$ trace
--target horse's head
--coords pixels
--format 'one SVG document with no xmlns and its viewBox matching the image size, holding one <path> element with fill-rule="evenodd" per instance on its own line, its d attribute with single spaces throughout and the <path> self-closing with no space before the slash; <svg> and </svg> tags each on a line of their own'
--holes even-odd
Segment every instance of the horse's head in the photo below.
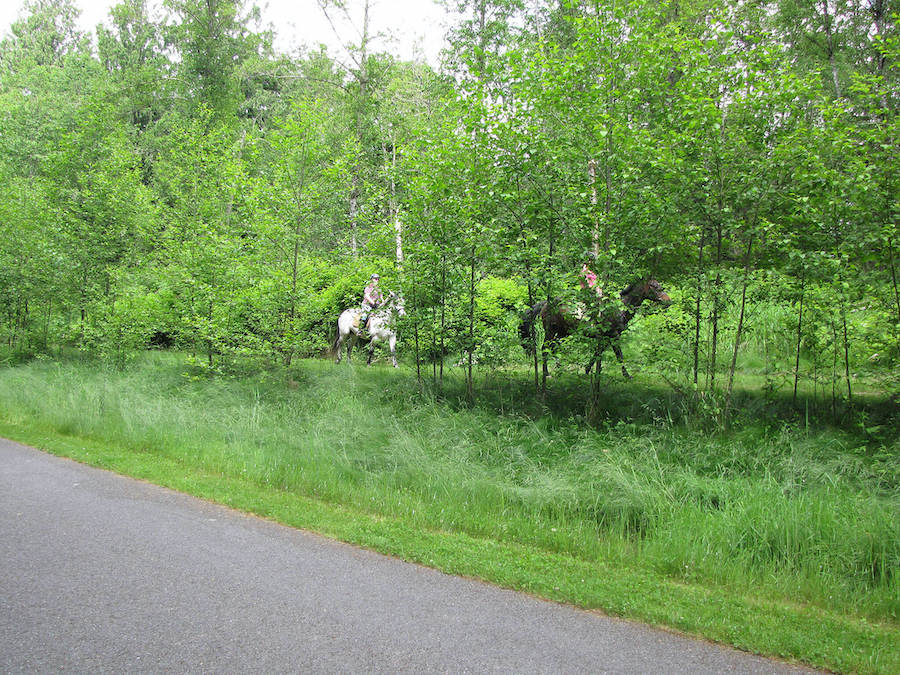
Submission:
<svg viewBox="0 0 900 675">
<path fill-rule="evenodd" d="M 652 278 L 647 280 L 633 283 L 623 290 L 620 296 L 624 304 L 628 306 L 635 307 L 639 305 L 645 300 L 649 300 L 667 305 L 671 303 L 671 299 L 657 280 Z"/>
<path fill-rule="evenodd" d="M 667 305 L 671 303 L 672 301 L 670 297 L 665 291 L 660 283 L 655 279 L 650 279 L 647 283 L 647 289 L 650 294 L 648 299 Z"/>
<path fill-rule="evenodd" d="M 405 308 L 405 302 L 403 296 L 392 290 L 381 306 L 382 309 L 391 309 L 397 313 L 397 315 L 402 317 L 406 315 Z"/>
</svg>

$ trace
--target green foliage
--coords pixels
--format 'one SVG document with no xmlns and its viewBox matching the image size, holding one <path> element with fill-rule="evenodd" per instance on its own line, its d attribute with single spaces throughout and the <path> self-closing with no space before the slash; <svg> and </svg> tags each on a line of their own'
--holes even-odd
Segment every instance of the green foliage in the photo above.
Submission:
<svg viewBox="0 0 900 675">
<path fill-rule="evenodd" d="M 88 354 L 95 356 L 117 369 L 122 369 L 140 354 L 140 350 L 146 349 L 157 332 L 164 315 L 164 307 L 159 296 L 143 294 L 142 289 L 129 289 L 111 304 L 101 304 L 90 309 L 87 313 L 88 318 L 84 325 L 74 324 L 69 327 L 70 334 L 77 337 L 77 344 Z"/>
<path fill-rule="evenodd" d="M 521 352 L 518 331 L 521 315 L 527 306 L 527 290 L 520 281 L 493 277 L 488 277 L 478 282 L 475 300 L 476 333 L 479 340 L 473 354 L 481 367 L 496 368 L 519 360 Z"/>
<path fill-rule="evenodd" d="M 710 401 L 743 374 L 764 377 L 771 396 L 805 383 L 834 410 L 852 405 L 854 380 L 873 376 L 892 392 L 900 350 L 896 148 L 897 46 L 895 19 L 881 6 L 869 17 L 835 3 L 840 22 L 785 0 L 763 14 L 744 6 L 627 3 L 619 7 L 510 2 L 462 3 L 445 68 L 459 76 L 452 81 L 359 44 L 349 77 L 325 52 L 278 58 L 269 51 L 270 35 L 255 30 L 256 14 L 238 2 L 170 2 L 161 21 L 139 0 L 130 0 L 113 9 L 110 27 L 99 30 L 96 55 L 74 28 L 71 2 L 31 4 L 0 49 L 0 175 L 8 189 L 0 196 L 2 333 L 8 346 L 30 354 L 70 345 L 103 354 L 118 332 L 144 337 L 148 323 L 208 364 L 249 354 L 282 359 L 325 352 L 337 312 L 356 303 L 369 271 L 383 272 L 387 286 L 404 291 L 411 314 L 403 329 L 418 359 L 442 364 L 446 356 L 490 371 L 519 363 L 516 311 L 541 299 L 574 300 L 584 250 L 597 251 L 596 270 L 608 295 L 640 278 L 657 277 L 676 299 L 666 312 L 643 312 L 624 336 L 627 359 L 682 386 L 691 379 Z M 592 352 L 592 341 L 581 334 L 559 353 L 562 367 L 575 371 Z M 140 304 L 122 304 L 143 294 L 164 299 L 147 321 Z M 815 50 L 831 35 L 834 53 Z M 475 375 L 467 368 L 470 400 Z"/>
</svg>

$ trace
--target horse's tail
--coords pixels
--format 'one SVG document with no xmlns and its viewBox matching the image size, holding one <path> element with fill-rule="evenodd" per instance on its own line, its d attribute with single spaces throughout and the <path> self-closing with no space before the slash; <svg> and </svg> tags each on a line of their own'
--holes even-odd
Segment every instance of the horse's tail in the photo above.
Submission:
<svg viewBox="0 0 900 675">
<path fill-rule="evenodd" d="M 547 301 L 540 301 L 523 313 L 521 322 L 519 328 L 520 341 L 524 350 L 529 354 L 533 353 L 535 347 L 534 326 L 535 320 L 541 315 Z"/>
<path fill-rule="evenodd" d="M 337 354 L 338 347 L 340 340 L 340 319 L 335 323 L 335 328 L 334 337 L 331 343 L 331 347 L 329 353 L 331 358 L 334 358 Z"/>
</svg>

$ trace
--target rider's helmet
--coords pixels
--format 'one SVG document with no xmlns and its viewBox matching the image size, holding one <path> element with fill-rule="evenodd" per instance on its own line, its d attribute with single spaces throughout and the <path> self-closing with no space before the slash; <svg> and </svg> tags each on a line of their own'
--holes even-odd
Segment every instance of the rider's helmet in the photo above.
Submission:
<svg viewBox="0 0 900 675">
<path fill-rule="evenodd" d="M 380 277 L 377 273 L 373 273 L 370 278 L 370 280 L 376 281 L 380 279 Z"/>
</svg>

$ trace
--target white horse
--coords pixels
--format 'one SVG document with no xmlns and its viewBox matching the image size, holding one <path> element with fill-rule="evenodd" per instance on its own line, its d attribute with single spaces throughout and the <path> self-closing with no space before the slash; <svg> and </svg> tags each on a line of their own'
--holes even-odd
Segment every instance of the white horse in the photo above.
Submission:
<svg viewBox="0 0 900 675">
<path fill-rule="evenodd" d="M 389 345 L 393 366 L 398 367 L 396 356 L 396 333 L 393 328 L 395 314 L 400 317 L 405 316 L 404 302 L 401 296 L 391 292 L 386 300 L 376 309 L 370 312 L 366 326 L 369 336 L 369 343 L 367 365 L 371 364 L 374 354 L 375 343 L 386 340 Z M 359 337 L 362 308 L 350 308 L 342 312 L 338 319 L 338 328 L 333 350 L 336 354 L 336 363 L 341 363 L 343 343 L 347 342 L 347 358 L 349 363 L 353 348 Z"/>
</svg>

